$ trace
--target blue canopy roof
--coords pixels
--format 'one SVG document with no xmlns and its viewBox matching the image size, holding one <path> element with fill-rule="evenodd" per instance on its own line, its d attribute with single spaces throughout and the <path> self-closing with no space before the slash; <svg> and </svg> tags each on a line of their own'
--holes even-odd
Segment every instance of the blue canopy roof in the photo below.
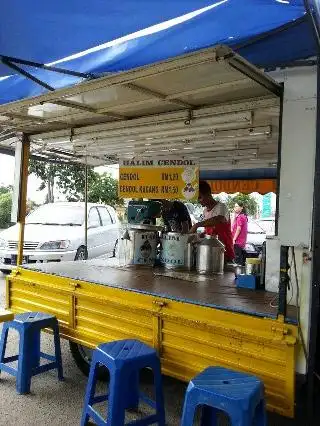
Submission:
<svg viewBox="0 0 320 426">
<path fill-rule="evenodd" d="M 212 4 L 212 0 L 169 0 L 122 0 L 117 2 L 102 0 L 72 0 L 56 2 L 52 1 L 34 0 L 30 3 L 24 0 L 2 0 L 0 6 L 1 25 L 0 30 L 0 55 L 5 55 L 43 63 L 51 62 L 96 46 L 110 40 L 115 39 L 178 16 Z M 12 70 L 0 64 L 0 75 L 12 74 Z"/>
<path fill-rule="evenodd" d="M 277 176 L 277 168 L 258 168 L 256 169 L 245 169 L 223 170 L 200 170 L 200 179 L 207 180 L 225 180 L 232 179 L 243 180 L 266 179 L 275 179 Z"/>
<path fill-rule="evenodd" d="M 218 44 L 227 44 L 254 64 L 263 67 L 275 66 L 316 55 L 317 51 L 311 24 L 307 18 L 302 0 L 219 0 L 214 1 L 170 0 L 122 0 L 118 2 L 70 0 L 59 4 L 59 11 L 53 2 L 34 1 L 32 11 L 27 2 L 16 0 L 6 0 L 1 3 L 0 54 L 43 63 L 55 61 L 74 55 L 59 62 L 59 67 L 86 73 L 92 73 L 98 76 L 106 72 L 123 71 Z M 0 105 L 9 102 L 44 93 L 46 89 L 20 75 L 14 75 L 0 81 Z M 56 89 L 74 84 L 82 80 L 77 77 L 20 66 Z M 0 65 L 0 75 L 7 75 L 14 72 L 4 65 Z"/>
</svg>

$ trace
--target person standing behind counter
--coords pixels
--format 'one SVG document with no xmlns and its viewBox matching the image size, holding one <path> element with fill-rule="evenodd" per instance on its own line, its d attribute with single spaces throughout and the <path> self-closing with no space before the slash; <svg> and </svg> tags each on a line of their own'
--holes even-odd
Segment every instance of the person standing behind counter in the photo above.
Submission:
<svg viewBox="0 0 320 426">
<path fill-rule="evenodd" d="M 204 220 L 196 224 L 191 228 L 190 233 L 195 233 L 199 227 L 204 227 L 206 235 L 217 235 L 219 239 L 225 246 L 225 262 L 233 262 L 235 257 L 234 253 L 233 240 L 231 230 L 230 214 L 226 205 L 219 201 L 213 199 L 210 185 L 205 181 L 199 181 L 199 195 L 198 199 L 200 203 L 204 208 L 203 217 L 204 215 Z"/>
<path fill-rule="evenodd" d="M 156 200 L 162 203 L 162 216 L 164 223 L 170 233 L 171 232 L 188 233 L 192 225 L 190 216 L 187 208 L 182 202 L 178 201 L 160 200 Z"/>
<path fill-rule="evenodd" d="M 234 246 L 235 256 L 235 260 L 237 264 L 243 266 L 245 265 L 246 255 L 245 248 L 247 240 L 248 226 L 248 220 L 245 208 L 243 203 L 240 202 L 235 204 L 234 209 L 236 215 L 234 219 L 232 227 L 232 231 Z"/>
</svg>

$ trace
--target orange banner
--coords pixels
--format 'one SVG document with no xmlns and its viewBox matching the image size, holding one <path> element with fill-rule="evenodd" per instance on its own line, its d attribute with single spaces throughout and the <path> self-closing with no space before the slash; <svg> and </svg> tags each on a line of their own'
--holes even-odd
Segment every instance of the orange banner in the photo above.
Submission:
<svg viewBox="0 0 320 426">
<path fill-rule="evenodd" d="M 239 192 L 241 193 L 248 194 L 255 192 L 259 193 L 263 195 L 271 192 L 276 193 L 277 189 L 277 181 L 274 179 L 262 179 L 258 180 L 221 180 L 207 181 L 210 185 L 213 194 L 226 193 L 231 194 Z"/>
</svg>

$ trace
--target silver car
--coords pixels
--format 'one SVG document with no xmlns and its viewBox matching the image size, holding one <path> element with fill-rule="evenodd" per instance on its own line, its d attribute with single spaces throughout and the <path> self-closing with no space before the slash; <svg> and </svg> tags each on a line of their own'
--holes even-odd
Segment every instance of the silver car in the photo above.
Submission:
<svg viewBox="0 0 320 426">
<path fill-rule="evenodd" d="M 117 249 L 119 230 L 119 222 L 115 210 L 109 206 L 97 204 L 88 204 L 88 219 L 87 246 L 85 242 L 85 203 L 62 203 L 58 202 L 41 206 L 30 214 L 26 220 L 23 257 L 23 263 L 41 263 L 80 260 L 98 257 L 104 255 L 114 255 Z M 8 272 L 17 264 L 17 258 L 19 226 L 15 225 L 0 233 L 0 271 Z"/>
</svg>

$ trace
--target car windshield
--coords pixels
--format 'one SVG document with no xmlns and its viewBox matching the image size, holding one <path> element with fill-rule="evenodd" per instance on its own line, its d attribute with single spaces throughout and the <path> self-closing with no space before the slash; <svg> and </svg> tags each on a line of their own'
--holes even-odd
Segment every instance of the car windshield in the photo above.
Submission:
<svg viewBox="0 0 320 426">
<path fill-rule="evenodd" d="M 194 214 L 195 210 L 195 208 L 193 204 L 191 203 L 185 203 L 186 208 L 187 207 L 189 214 Z"/>
<path fill-rule="evenodd" d="M 273 219 L 260 219 L 258 223 L 259 223 L 259 227 L 260 226 L 264 229 L 268 236 L 269 235 L 274 235 L 275 233 L 275 220 Z"/>
<path fill-rule="evenodd" d="M 27 218 L 26 223 L 29 224 L 56 225 L 70 225 L 81 226 L 84 221 L 84 208 L 80 206 L 73 206 L 54 204 L 49 204 L 42 206 L 30 214 Z"/>
<path fill-rule="evenodd" d="M 265 231 L 254 221 L 249 220 L 248 225 L 248 233 L 255 234 L 265 234 Z"/>
</svg>

